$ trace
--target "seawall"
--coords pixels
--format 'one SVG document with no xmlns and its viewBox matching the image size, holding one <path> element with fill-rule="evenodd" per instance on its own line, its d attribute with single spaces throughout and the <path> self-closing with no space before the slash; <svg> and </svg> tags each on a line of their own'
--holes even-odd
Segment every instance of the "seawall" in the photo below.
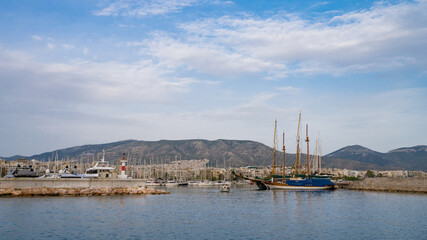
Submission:
<svg viewBox="0 0 427 240">
<path fill-rule="evenodd" d="M 145 186 L 145 181 L 138 179 L 73 179 L 55 179 L 31 178 L 33 179 L 25 178 L 12 178 L 10 179 L 0 179 L 0 189 L 11 188 L 19 189 L 40 188 L 104 188 L 102 187 L 119 188 L 130 187 L 132 188 Z"/>
<path fill-rule="evenodd" d="M 359 181 L 349 181 L 347 185 L 343 185 L 342 188 L 354 190 L 363 190 L 382 191 L 405 192 L 412 192 L 427 193 L 427 177 L 395 177 L 391 178 L 385 177 L 380 178 L 367 178 L 363 180 Z"/>
<path fill-rule="evenodd" d="M 116 179 L 112 180 L 102 179 L 42 179 L 15 178 L 11 179 L 0 179 L 0 197 L 5 196 L 13 196 L 17 197 L 24 196 L 85 196 L 108 195 L 129 195 L 152 194 L 168 194 L 170 193 L 163 190 L 145 188 L 147 187 L 144 181 L 137 179 Z"/>
</svg>

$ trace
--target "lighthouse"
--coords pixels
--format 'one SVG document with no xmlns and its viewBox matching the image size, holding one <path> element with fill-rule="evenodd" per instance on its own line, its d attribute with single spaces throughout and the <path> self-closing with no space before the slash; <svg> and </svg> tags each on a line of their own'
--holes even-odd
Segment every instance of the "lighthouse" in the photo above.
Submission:
<svg viewBox="0 0 427 240">
<path fill-rule="evenodd" d="M 126 174 L 126 165 L 127 161 L 126 160 L 125 153 L 123 153 L 123 157 L 121 161 L 121 170 L 119 175 L 118 176 L 119 179 L 126 179 L 129 177 Z"/>
</svg>

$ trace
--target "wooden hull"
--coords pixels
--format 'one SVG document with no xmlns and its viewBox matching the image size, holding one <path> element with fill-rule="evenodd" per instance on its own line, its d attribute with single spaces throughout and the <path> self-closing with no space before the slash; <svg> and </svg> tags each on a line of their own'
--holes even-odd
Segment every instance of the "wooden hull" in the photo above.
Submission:
<svg viewBox="0 0 427 240">
<path fill-rule="evenodd" d="M 291 186 L 286 184 L 280 183 L 272 183 L 270 184 L 265 184 L 268 189 L 273 190 L 329 190 L 334 189 L 334 185 L 322 186 Z"/>
<path fill-rule="evenodd" d="M 286 180 L 286 183 L 268 181 L 259 179 L 255 179 L 244 176 L 240 174 L 232 173 L 235 175 L 243 178 L 249 180 L 257 185 L 259 189 L 264 190 L 270 189 L 273 190 L 331 190 L 335 188 L 335 184 L 328 179 L 315 179 L 317 178 L 290 180 Z"/>
</svg>

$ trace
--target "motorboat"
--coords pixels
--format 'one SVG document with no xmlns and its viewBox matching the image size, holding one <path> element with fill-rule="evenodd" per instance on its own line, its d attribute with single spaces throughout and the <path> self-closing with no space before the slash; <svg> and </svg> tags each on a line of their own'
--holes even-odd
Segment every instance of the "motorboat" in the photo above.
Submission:
<svg viewBox="0 0 427 240">
<path fill-rule="evenodd" d="M 167 183 L 165 185 L 168 187 L 174 186 L 178 186 L 178 182 L 174 180 L 169 180 L 171 181 L 167 181 Z"/>
<path fill-rule="evenodd" d="M 225 183 L 221 185 L 220 186 L 220 191 L 223 192 L 230 192 L 230 185 Z"/>
<path fill-rule="evenodd" d="M 103 156 L 101 160 L 97 162 L 96 163 L 93 167 L 88 168 L 85 172 L 85 174 L 78 174 L 76 175 L 82 178 L 115 178 L 117 177 L 117 173 L 115 172 L 115 168 L 110 166 L 108 161 L 105 161 L 105 150 L 103 150 Z"/>
<path fill-rule="evenodd" d="M 37 174 L 32 167 L 32 165 L 27 166 L 23 166 L 17 165 L 17 167 L 9 172 L 5 177 L 6 178 L 14 178 L 21 177 L 34 178 L 39 176 Z"/>
<path fill-rule="evenodd" d="M 166 183 L 163 179 L 159 178 L 155 180 L 150 180 L 146 181 L 146 186 L 165 186 L 166 184 Z"/>
</svg>

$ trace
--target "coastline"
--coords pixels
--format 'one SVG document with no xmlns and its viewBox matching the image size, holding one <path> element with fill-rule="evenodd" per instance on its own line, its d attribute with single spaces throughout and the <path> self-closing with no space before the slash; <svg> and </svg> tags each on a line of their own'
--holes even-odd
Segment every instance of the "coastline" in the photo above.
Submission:
<svg viewBox="0 0 427 240">
<path fill-rule="evenodd" d="M 338 187 L 341 188 L 351 190 L 360 190 L 375 191 L 398 192 L 423 193 L 427 193 L 427 178 L 425 177 L 383 177 L 379 178 L 365 178 L 364 180 L 356 181 L 348 181 Z"/>
</svg>

